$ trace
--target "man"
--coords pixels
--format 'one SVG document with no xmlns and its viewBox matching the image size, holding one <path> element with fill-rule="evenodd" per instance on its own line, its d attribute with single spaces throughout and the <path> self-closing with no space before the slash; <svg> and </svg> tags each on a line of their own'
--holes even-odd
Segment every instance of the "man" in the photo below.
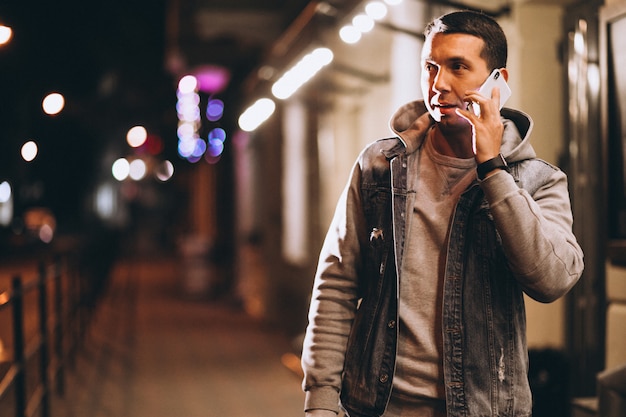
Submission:
<svg viewBox="0 0 626 417">
<path fill-rule="evenodd" d="M 322 248 L 312 296 L 302 361 L 304 371 L 305 411 L 307 416 L 335 416 L 341 408 L 351 417 L 372 416 L 530 416 L 532 405 L 527 375 L 528 366 L 523 292 L 542 302 L 550 302 L 565 294 L 578 280 L 583 270 L 583 254 L 572 232 L 572 217 L 565 173 L 536 157 L 528 139 L 533 122 L 522 112 L 499 108 L 500 90 L 494 87 L 489 97 L 476 92 L 495 68 L 508 80 L 506 39 L 498 23 L 483 14 L 465 11 L 444 15 L 427 26 L 422 56 L 423 67 L 422 88 L 425 100 L 406 105 L 392 117 L 391 126 L 397 137 L 378 141 L 367 147 L 358 158 Z M 469 103 L 480 108 L 480 116 L 467 109 Z"/>
</svg>

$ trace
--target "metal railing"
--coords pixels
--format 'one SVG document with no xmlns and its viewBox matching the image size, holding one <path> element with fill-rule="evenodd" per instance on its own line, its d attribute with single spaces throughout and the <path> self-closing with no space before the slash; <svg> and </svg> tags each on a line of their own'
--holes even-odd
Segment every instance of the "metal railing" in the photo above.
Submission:
<svg viewBox="0 0 626 417">
<path fill-rule="evenodd" d="M 53 393 L 61 397 L 65 394 L 65 370 L 72 358 L 83 333 L 84 327 L 81 287 L 81 283 L 67 257 L 57 257 L 52 261 L 40 262 L 34 277 L 21 274 L 14 275 L 9 288 L 3 291 L 0 287 L 0 315 L 10 314 L 12 331 L 3 335 L 12 339 L 8 347 L 10 354 L 4 359 L 0 359 L 0 407 L 3 411 L 2 415 L 10 415 L 8 410 L 13 409 L 15 417 L 29 417 L 37 415 L 44 417 L 51 417 L 51 397 Z M 4 324 L 10 322 L 5 316 Z"/>
</svg>

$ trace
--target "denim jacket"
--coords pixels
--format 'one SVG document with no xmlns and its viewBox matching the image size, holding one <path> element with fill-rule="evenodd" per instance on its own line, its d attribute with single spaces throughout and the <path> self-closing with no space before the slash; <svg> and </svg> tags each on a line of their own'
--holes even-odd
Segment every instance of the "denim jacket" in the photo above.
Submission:
<svg viewBox="0 0 626 417">
<path fill-rule="evenodd" d="M 572 219 L 566 177 L 560 170 L 536 158 L 526 138 L 532 127 L 530 119 L 522 113 L 506 109 L 501 113 L 506 120 L 502 149 L 510 166 L 510 173 L 501 172 L 483 181 L 474 181 L 462 195 L 456 206 L 450 228 L 443 292 L 443 368 L 448 416 L 531 416 L 532 403 L 527 374 L 528 362 L 523 291 L 541 302 L 550 302 L 566 293 L 577 281 L 583 270 L 582 253 L 571 230 Z M 424 136 L 431 123 L 419 101 L 400 110 L 391 125 L 398 137 L 377 141 L 362 152 L 355 166 L 349 183 L 341 198 L 321 253 L 313 291 L 302 362 L 305 373 L 306 409 L 321 408 L 337 410 L 338 397 L 350 417 L 382 415 L 389 400 L 393 382 L 398 334 L 398 292 L 407 218 L 416 196 L 410 185 L 412 158 L 418 157 Z"/>
</svg>

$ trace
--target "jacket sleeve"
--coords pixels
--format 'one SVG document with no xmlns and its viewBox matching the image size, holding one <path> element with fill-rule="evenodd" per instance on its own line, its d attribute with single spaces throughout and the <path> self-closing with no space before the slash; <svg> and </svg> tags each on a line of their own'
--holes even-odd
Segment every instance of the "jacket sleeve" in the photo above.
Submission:
<svg viewBox="0 0 626 417">
<path fill-rule="evenodd" d="M 361 202 L 360 181 L 360 170 L 358 162 L 354 167 L 348 184 L 341 196 L 321 251 L 313 288 L 309 313 L 309 321 L 303 345 L 302 364 L 304 373 L 303 388 L 305 392 L 305 410 L 324 409 L 338 412 L 339 394 L 347 342 L 355 314 L 358 299 L 357 292 L 357 279 L 360 262 L 364 230 L 364 216 Z"/>
<path fill-rule="evenodd" d="M 583 253 L 572 231 L 573 218 L 571 209 L 566 175 L 555 167 L 552 174 L 531 196 L 525 189 L 518 187 L 511 175 L 503 171 L 489 177 L 481 183 L 491 210 L 497 230 L 501 237 L 505 253 L 509 264 L 518 281 L 530 297 L 541 302 L 552 302 L 566 293 L 576 284 L 584 269 Z"/>
</svg>

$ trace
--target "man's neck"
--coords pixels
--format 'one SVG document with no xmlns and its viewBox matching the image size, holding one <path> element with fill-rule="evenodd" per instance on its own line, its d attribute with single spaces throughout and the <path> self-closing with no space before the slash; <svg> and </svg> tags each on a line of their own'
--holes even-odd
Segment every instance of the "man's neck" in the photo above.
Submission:
<svg viewBox="0 0 626 417">
<path fill-rule="evenodd" d="M 474 155 L 472 143 L 472 134 L 471 129 L 452 132 L 448 131 L 444 133 L 437 124 L 431 131 L 433 145 L 436 151 L 443 155 L 452 157 L 465 159 L 473 157 Z"/>
</svg>

